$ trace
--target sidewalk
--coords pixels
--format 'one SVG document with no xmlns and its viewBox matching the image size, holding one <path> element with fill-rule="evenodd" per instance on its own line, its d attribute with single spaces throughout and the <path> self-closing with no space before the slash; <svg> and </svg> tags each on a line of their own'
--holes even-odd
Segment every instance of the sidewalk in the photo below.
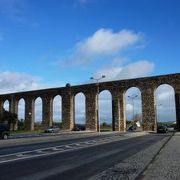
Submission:
<svg viewBox="0 0 180 180">
<path fill-rule="evenodd" d="M 180 132 L 177 132 L 170 140 L 160 152 L 152 163 L 147 170 L 143 173 L 143 178 L 141 179 L 148 180 L 179 180 L 180 178 Z"/>
</svg>

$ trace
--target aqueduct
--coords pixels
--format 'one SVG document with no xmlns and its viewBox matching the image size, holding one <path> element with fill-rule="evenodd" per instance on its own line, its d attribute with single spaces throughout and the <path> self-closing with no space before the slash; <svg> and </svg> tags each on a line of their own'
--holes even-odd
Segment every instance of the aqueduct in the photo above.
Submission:
<svg viewBox="0 0 180 180">
<path fill-rule="evenodd" d="M 8 94 L 4 94 L 0 95 L 0 116 L 2 116 L 4 103 L 7 99 L 9 102 L 9 111 L 18 114 L 18 104 L 19 100 L 23 98 L 25 102 L 25 130 L 34 130 L 34 105 L 36 98 L 41 97 L 42 101 L 42 123 L 44 127 L 52 126 L 53 108 L 53 98 L 59 94 L 62 98 L 62 129 L 67 130 L 71 130 L 74 126 L 74 99 L 75 95 L 81 92 L 85 95 L 86 122 L 86 130 L 98 131 L 98 95 L 101 91 L 106 90 L 110 91 L 112 98 L 112 117 L 113 121 L 112 123 L 114 131 L 125 131 L 125 101 L 124 95 L 127 89 L 131 87 L 135 87 L 139 88 L 141 92 L 142 102 L 142 111 L 143 131 L 152 131 L 156 130 L 157 123 L 156 120 L 156 106 L 155 91 L 160 85 L 164 84 L 168 84 L 174 88 L 175 100 L 176 117 L 177 129 L 180 130 L 180 73 L 175 73 L 177 74 L 172 74 L 156 76 L 140 78 L 124 80 L 113 81 L 89 84 L 80 85 L 76 86 L 72 86 L 68 84 L 64 87 L 48 89 L 14 93 Z"/>
</svg>

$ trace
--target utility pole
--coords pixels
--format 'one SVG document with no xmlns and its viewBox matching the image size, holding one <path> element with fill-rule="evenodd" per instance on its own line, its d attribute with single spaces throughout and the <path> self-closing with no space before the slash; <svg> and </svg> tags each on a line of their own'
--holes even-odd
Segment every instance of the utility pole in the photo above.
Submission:
<svg viewBox="0 0 180 180">
<path fill-rule="evenodd" d="M 100 122 L 98 109 L 99 107 L 99 81 L 104 78 L 105 78 L 105 75 L 103 75 L 99 78 L 96 78 L 92 77 L 89 79 L 94 80 L 97 82 L 97 110 L 96 108 L 98 122 L 98 132 L 100 132 Z"/>
</svg>

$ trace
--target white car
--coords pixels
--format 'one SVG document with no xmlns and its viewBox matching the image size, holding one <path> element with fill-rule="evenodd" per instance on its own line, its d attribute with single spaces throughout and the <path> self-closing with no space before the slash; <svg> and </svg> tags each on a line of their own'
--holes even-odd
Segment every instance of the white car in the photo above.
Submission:
<svg viewBox="0 0 180 180">
<path fill-rule="evenodd" d="M 55 133 L 59 132 L 60 128 L 56 127 L 50 127 L 46 129 L 45 128 L 45 133 Z"/>
<path fill-rule="evenodd" d="M 167 127 L 168 132 L 173 132 L 174 131 L 174 127 Z"/>
</svg>

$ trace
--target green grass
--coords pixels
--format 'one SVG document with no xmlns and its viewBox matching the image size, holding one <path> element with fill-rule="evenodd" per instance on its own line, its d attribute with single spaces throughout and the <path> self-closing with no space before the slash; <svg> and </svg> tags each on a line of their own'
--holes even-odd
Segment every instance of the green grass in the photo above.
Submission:
<svg viewBox="0 0 180 180">
<path fill-rule="evenodd" d="M 11 135 L 16 134 L 33 134 L 31 133 L 38 134 L 44 132 L 41 130 L 28 131 L 22 130 L 16 130 L 18 131 L 13 131 L 12 130 Z"/>
<path fill-rule="evenodd" d="M 112 127 L 110 126 L 100 126 L 100 131 L 103 132 L 107 132 L 112 131 Z"/>
</svg>

